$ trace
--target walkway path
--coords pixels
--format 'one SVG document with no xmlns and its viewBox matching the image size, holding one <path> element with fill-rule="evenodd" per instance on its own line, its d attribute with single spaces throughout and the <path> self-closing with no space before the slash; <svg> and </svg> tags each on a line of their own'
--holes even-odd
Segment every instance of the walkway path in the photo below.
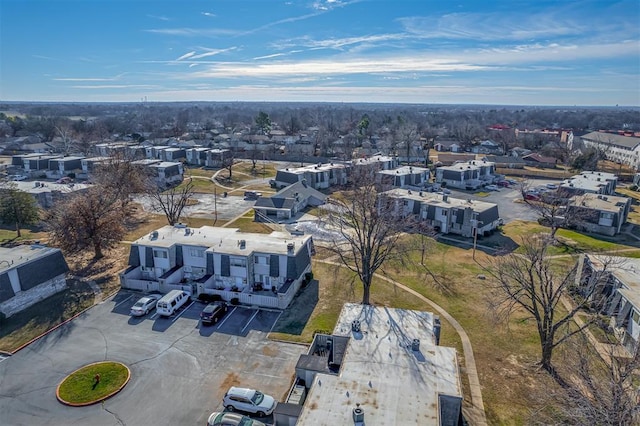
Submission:
<svg viewBox="0 0 640 426">
<path fill-rule="evenodd" d="M 398 282 L 378 274 L 374 274 L 379 278 L 413 295 L 424 302 L 430 305 L 443 318 L 452 325 L 461 338 L 465 360 L 465 367 L 468 378 L 473 408 L 471 413 L 473 417 L 468 419 L 470 424 L 475 425 L 487 425 L 486 418 L 479 379 L 472 347 L 470 340 L 462 326 L 443 308 L 431 300 L 412 289 Z M 316 260 L 319 262 L 344 267 L 344 265 L 340 263 L 327 260 Z"/>
</svg>

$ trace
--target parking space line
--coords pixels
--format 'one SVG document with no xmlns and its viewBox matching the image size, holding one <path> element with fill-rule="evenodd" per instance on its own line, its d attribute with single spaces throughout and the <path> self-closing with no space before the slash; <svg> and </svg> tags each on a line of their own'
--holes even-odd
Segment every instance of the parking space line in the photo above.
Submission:
<svg viewBox="0 0 640 426">
<path fill-rule="evenodd" d="M 244 333 L 246 329 L 252 321 L 257 315 L 259 313 L 259 309 L 258 311 L 257 309 L 250 319 L 246 324 L 241 331 L 241 333 Z"/>
<path fill-rule="evenodd" d="M 153 320 L 154 319 L 158 316 L 157 310 L 156 312 L 149 318 Z"/>
<path fill-rule="evenodd" d="M 273 323 L 269 331 L 270 332 L 272 332 L 274 327 L 275 327 L 276 324 L 283 312 L 281 311 L 280 311 L 277 317 Z"/>
<path fill-rule="evenodd" d="M 234 307 L 231 312 L 228 313 L 221 322 L 219 322 L 216 328 L 220 328 L 227 320 L 233 313 L 237 308 L 238 307 Z"/>
<path fill-rule="evenodd" d="M 172 322 L 176 321 L 180 316 L 192 306 L 195 302 L 196 301 L 192 301 L 189 305 L 178 313 L 178 315 L 174 316 L 176 317 L 172 319 Z"/>
<path fill-rule="evenodd" d="M 115 305 L 114 308 L 116 308 L 120 305 L 127 301 L 128 300 L 132 297 L 133 297 L 133 294 L 130 295 L 126 298 L 120 302 Z"/>
</svg>

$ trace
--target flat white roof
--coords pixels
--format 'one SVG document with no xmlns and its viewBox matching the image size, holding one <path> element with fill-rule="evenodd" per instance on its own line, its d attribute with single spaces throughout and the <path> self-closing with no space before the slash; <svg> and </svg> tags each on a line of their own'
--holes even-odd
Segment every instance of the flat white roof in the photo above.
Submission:
<svg viewBox="0 0 640 426">
<path fill-rule="evenodd" d="M 395 169 L 382 170 L 377 173 L 391 175 L 403 175 L 416 174 L 430 171 L 429 169 L 421 167 L 411 166 L 402 166 Z"/>
<path fill-rule="evenodd" d="M 318 373 L 310 389 L 298 421 L 299 425 L 353 425 L 352 411 L 358 402 L 364 411 L 364 423 L 368 426 L 408 425 L 439 425 L 439 393 L 463 398 L 455 348 L 436 346 L 433 332 L 434 318 L 433 313 L 346 303 L 343 308 L 333 334 L 350 337 L 338 376 Z M 352 332 L 351 325 L 354 320 L 361 321 L 361 332 Z M 412 350 L 413 339 L 419 339 L 419 351 Z"/>
<path fill-rule="evenodd" d="M 211 251 L 245 256 L 253 252 L 275 254 L 287 254 L 287 243 L 295 243 L 295 253 L 312 237 L 308 236 L 293 236 L 286 232 L 273 232 L 269 234 L 247 233 L 241 232 L 236 228 L 228 228 L 205 226 L 198 228 L 177 227 L 167 225 L 155 231 L 158 237 L 153 237 L 153 232 L 144 236 L 132 243 L 137 245 L 164 248 L 168 248 L 176 244 L 206 247 Z M 245 249 L 241 248 L 238 241 L 245 240 Z"/>
<path fill-rule="evenodd" d="M 419 191 L 396 188 L 383 193 L 391 197 L 403 199 L 409 199 L 418 201 L 422 203 L 445 208 L 450 208 L 454 207 L 459 208 L 464 208 L 469 207 L 475 211 L 480 212 L 490 209 L 496 206 L 497 204 L 478 200 L 454 198 L 448 195 L 423 191 Z"/>
<path fill-rule="evenodd" d="M 10 248 L 0 247 L 0 271 L 4 271 L 8 269 L 15 268 L 23 264 L 48 255 L 53 252 L 58 251 L 60 249 L 35 244 L 33 245 L 22 245 Z"/>
</svg>

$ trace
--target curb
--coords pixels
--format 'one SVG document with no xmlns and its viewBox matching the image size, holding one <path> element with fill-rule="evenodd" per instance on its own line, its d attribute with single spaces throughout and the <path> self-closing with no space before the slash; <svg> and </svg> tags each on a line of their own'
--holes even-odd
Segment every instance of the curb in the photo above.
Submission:
<svg viewBox="0 0 640 426">
<path fill-rule="evenodd" d="M 82 407 L 92 405 L 105 400 L 113 396 L 121 391 L 128 383 L 131 377 L 131 372 L 128 366 L 119 362 L 115 361 L 103 361 L 99 362 L 88 364 L 76 370 L 70 374 L 65 377 L 59 384 L 56 389 L 56 397 L 59 402 L 65 405 L 73 407 Z M 60 387 L 71 375 L 80 370 L 89 366 L 107 363 L 107 362 L 111 362 L 119 364 L 125 367 L 127 371 L 127 377 L 121 386 L 117 389 L 101 398 L 95 400 L 82 403 L 72 403 L 64 400 L 60 397 L 59 392 Z"/>
</svg>

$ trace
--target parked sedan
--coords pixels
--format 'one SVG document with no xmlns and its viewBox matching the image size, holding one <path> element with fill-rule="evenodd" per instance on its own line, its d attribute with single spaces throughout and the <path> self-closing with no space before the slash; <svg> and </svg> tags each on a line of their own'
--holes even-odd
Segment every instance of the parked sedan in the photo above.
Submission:
<svg viewBox="0 0 640 426">
<path fill-rule="evenodd" d="M 499 191 L 499 187 L 496 185 L 492 185 L 494 184 L 485 186 L 486 191 L 487 190 L 494 191 Z"/>
<path fill-rule="evenodd" d="M 139 299 L 132 307 L 130 311 L 130 315 L 135 316 L 142 316 L 147 314 L 151 311 L 156 308 L 157 301 L 160 299 L 160 296 L 155 294 L 150 294 Z"/>
<path fill-rule="evenodd" d="M 224 302 L 214 302 L 208 304 L 203 310 L 200 315 L 203 324 L 208 324 L 217 323 L 225 314 L 228 310 L 228 305 Z"/>
<path fill-rule="evenodd" d="M 208 419 L 207 426 L 267 426 L 261 422 L 240 414 L 229 412 L 213 412 Z"/>
</svg>

